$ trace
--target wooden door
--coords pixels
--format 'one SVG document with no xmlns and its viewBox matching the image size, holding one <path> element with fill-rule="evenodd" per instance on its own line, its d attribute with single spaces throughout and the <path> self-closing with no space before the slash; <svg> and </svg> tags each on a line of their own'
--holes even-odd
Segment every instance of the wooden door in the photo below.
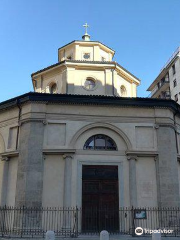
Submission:
<svg viewBox="0 0 180 240">
<path fill-rule="evenodd" d="M 95 232 L 99 232 L 102 230 L 114 231 L 118 231 L 119 221 L 119 214 L 118 207 L 119 209 L 118 198 L 118 170 L 117 166 L 84 166 L 83 169 L 82 194 L 82 227 L 83 231 Z"/>
</svg>

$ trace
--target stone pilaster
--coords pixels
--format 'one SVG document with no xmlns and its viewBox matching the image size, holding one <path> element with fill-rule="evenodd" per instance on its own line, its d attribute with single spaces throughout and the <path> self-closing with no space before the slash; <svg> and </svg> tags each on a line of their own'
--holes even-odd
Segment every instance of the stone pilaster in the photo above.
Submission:
<svg viewBox="0 0 180 240">
<path fill-rule="evenodd" d="M 180 206 L 179 184 L 178 173 L 177 155 L 175 131 L 172 126 L 168 126 L 164 125 L 165 126 L 158 126 L 157 130 L 158 150 L 159 154 L 158 158 L 156 160 L 157 182 L 158 180 L 158 203 L 159 207 L 169 207 Z"/>
<path fill-rule="evenodd" d="M 127 158 L 129 161 L 129 184 L 130 198 L 130 202 L 131 206 L 136 207 L 137 205 L 137 187 L 136 170 L 136 166 L 137 156 L 128 156 Z"/>
<path fill-rule="evenodd" d="M 33 121 L 31 122 L 26 122 L 22 124 L 20 128 L 19 151 L 18 167 L 16 195 L 15 204 L 17 206 L 36 207 L 40 207 L 42 204 L 42 198 L 43 176 L 43 158 L 42 153 L 44 133 L 44 124 L 40 121 Z"/>
<path fill-rule="evenodd" d="M 64 173 L 64 199 L 63 197 L 64 201 L 63 204 L 64 208 L 72 207 L 71 206 L 71 192 L 72 188 L 71 190 L 72 173 L 72 157 L 73 159 L 72 155 L 64 155 L 63 157 L 65 162 Z"/>
<path fill-rule="evenodd" d="M 63 157 L 65 161 L 64 174 L 64 191 L 63 202 L 63 206 L 66 210 L 63 214 L 63 229 L 64 233 L 66 236 L 69 235 L 72 230 L 71 227 L 73 226 L 71 225 L 72 217 L 71 211 L 67 210 L 70 208 L 71 208 L 71 196 L 72 188 L 71 184 L 72 178 L 72 155 L 66 154 L 68 155 L 64 155 Z"/>
<path fill-rule="evenodd" d="M 8 178 L 9 162 L 9 158 L 5 157 L 2 157 L 0 158 L 2 170 L 0 171 L 2 171 L 2 175 L 0 176 L 1 178 L 1 186 L 0 190 L 1 188 L 0 195 L 0 206 L 2 206 L 6 204 L 7 190 Z"/>
</svg>

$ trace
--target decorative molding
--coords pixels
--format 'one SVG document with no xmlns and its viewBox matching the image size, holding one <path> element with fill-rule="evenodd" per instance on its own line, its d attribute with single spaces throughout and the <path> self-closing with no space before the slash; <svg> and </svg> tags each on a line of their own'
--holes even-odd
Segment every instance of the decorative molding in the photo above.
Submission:
<svg viewBox="0 0 180 240">
<path fill-rule="evenodd" d="M 177 157 L 177 161 L 180 162 L 180 155 L 178 153 Z"/>
<path fill-rule="evenodd" d="M 3 159 L 4 158 L 8 158 L 9 161 L 9 158 L 14 157 L 15 157 L 19 156 L 19 152 L 17 151 L 9 151 L 11 152 L 7 152 L 1 153 L 1 158 Z M 7 161 L 6 159 L 5 161 Z"/>
<path fill-rule="evenodd" d="M 114 156 L 126 156 L 125 151 L 121 150 L 123 151 L 109 151 L 103 150 L 105 151 L 95 150 L 90 150 L 78 149 L 77 151 L 76 149 L 76 154 L 79 155 L 99 155 Z"/>
<path fill-rule="evenodd" d="M 45 126 L 45 123 L 43 123 L 47 121 L 43 119 L 45 118 L 40 119 L 36 118 L 38 119 L 34 118 L 29 118 L 27 119 L 21 120 L 20 122 L 20 126 L 25 123 L 32 122 L 40 122 L 44 124 Z"/>
<path fill-rule="evenodd" d="M 10 160 L 9 157 L 3 157 L 2 155 L 1 160 L 1 161 L 5 161 L 8 162 Z"/>
<path fill-rule="evenodd" d="M 69 154 L 73 154 L 77 151 L 74 149 L 43 149 L 43 154 L 46 155 L 60 155 Z"/>
<path fill-rule="evenodd" d="M 143 157 L 154 157 L 158 156 L 158 152 L 156 151 L 126 151 L 126 155 L 130 157 L 132 156 Z"/>
<path fill-rule="evenodd" d="M 136 155 L 127 155 L 127 160 L 130 160 L 128 161 L 133 160 L 137 161 L 138 160 L 138 156 Z"/>
<path fill-rule="evenodd" d="M 52 94 L 32 92 L 30 92 L 15 98 L 7 100 L 7 101 L 0 103 L 0 111 L 17 106 L 17 102 L 20 104 L 24 104 L 28 102 L 45 103 L 60 104 L 87 105 L 110 106 L 122 107 L 122 106 L 126 107 L 139 108 L 153 108 L 172 109 L 170 110 L 176 113 L 180 113 L 180 109 L 178 104 L 171 100 L 168 100 L 164 101 L 163 99 L 143 98 L 124 98 L 112 96 L 104 96 L 86 95 L 82 95 L 56 94 Z"/>
<path fill-rule="evenodd" d="M 70 143 L 71 144 L 69 145 L 74 147 L 76 142 L 77 142 L 77 140 L 80 136 L 81 135 L 85 132 L 91 129 L 96 128 L 104 128 L 109 129 L 115 132 L 122 137 L 126 144 L 128 149 L 132 149 L 132 145 L 129 139 L 125 133 L 119 128 L 115 126 L 108 123 L 104 123 L 100 122 L 101 123 L 95 123 L 89 124 L 83 127 L 78 131 L 76 133 L 72 138 Z"/>
<path fill-rule="evenodd" d="M 63 159 L 66 159 L 64 160 L 69 159 L 73 159 L 73 155 L 71 154 L 67 154 L 67 153 L 63 155 Z"/>
<path fill-rule="evenodd" d="M 174 124 L 168 123 L 158 123 L 159 127 L 167 127 L 171 128 L 176 131 L 176 126 Z"/>
<path fill-rule="evenodd" d="M 47 125 L 48 123 L 48 121 L 46 120 L 41 121 L 43 122 L 43 125 Z"/>
</svg>

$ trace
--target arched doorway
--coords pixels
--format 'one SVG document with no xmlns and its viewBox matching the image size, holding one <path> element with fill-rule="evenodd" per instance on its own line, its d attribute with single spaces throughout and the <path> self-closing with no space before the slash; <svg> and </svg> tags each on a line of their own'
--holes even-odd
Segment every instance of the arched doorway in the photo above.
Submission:
<svg viewBox="0 0 180 240">
<path fill-rule="evenodd" d="M 90 232 L 99 232 L 104 229 L 115 232 L 119 230 L 119 208 L 118 173 L 118 166 L 106 165 L 83 165 L 82 168 L 82 230 Z M 117 146 L 113 139 L 103 134 L 92 135 L 85 143 L 84 146 L 84 150 L 101 151 L 117 151 Z"/>
</svg>

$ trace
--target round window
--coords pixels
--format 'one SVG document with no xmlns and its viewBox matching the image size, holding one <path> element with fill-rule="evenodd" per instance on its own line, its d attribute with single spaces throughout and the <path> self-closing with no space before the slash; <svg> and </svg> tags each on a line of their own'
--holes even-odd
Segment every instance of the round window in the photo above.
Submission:
<svg viewBox="0 0 180 240">
<path fill-rule="evenodd" d="M 83 57 L 85 57 L 83 58 L 87 60 L 90 59 L 90 53 L 84 53 Z"/>
<path fill-rule="evenodd" d="M 87 78 L 84 85 L 87 90 L 91 90 L 94 89 L 95 85 L 96 85 L 94 80 L 90 78 Z"/>
<path fill-rule="evenodd" d="M 50 88 L 50 93 L 53 94 L 57 93 L 57 84 L 55 83 L 53 83 Z"/>
</svg>

